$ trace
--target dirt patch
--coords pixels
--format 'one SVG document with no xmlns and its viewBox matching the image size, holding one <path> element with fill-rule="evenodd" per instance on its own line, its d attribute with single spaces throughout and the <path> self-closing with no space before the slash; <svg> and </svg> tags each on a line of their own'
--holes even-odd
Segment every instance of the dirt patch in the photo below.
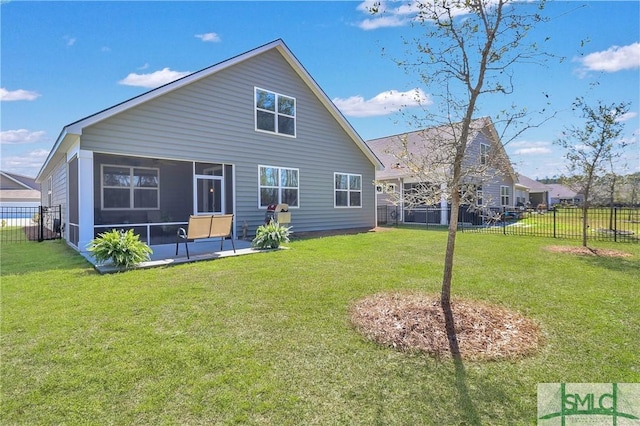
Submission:
<svg viewBox="0 0 640 426">
<path fill-rule="evenodd" d="M 405 351 L 417 351 L 438 357 L 452 357 L 449 341 L 445 326 L 445 318 L 439 300 L 435 297 L 419 293 L 383 293 L 371 296 L 357 302 L 351 307 L 350 318 L 355 328 L 367 338 L 382 345 Z M 474 301 L 455 300 L 451 303 L 460 355 L 464 360 L 493 360 L 518 358 L 536 352 L 543 341 L 540 329 L 535 322 L 507 309 Z"/>
<path fill-rule="evenodd" d="M 633 255 L 629 253 L 611 249 L 598 249 L 580 246 L 581 247 L 571 246 L 548 246 L 546 250 L 557 253 L 565 253 L 570 254 L 591 256 L 608 257 L 630 257 Z"/>
</svg>

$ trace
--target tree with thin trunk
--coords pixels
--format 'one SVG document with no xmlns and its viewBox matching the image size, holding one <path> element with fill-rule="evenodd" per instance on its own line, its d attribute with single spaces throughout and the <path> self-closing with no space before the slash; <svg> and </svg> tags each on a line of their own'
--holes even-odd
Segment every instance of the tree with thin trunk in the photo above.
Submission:
<svg viewBox="0 0 640 426">
<path fill-rule="evenodd" d="M 626 102 L 607 104 L 598 101 L 595 107 L 588 105 L 583 98 L 577 98 L 573 105 L 574 109 L 579 111 L 584 122 L 584 127 L 572 126 L 564 130 L 561 137 L 554 142 L 566 150 L 567 167 L 570 175 L 570 186 L 580 191 L 584 197 L 582 207 L 582 243 L 583 247 L 588 247 L 588 213 L 593 197 L 594 184 L 598 178 L 604 176 L 608 171 L 607 167 L 611 165 L 622 155 L 622 151 L 626 144 L 620 137 L 624 128 L 624 124 L 621 119 L 628 113 L 630 104 Z"/>
<path fill-rule="evenodd" d="M 525 40 L 533 27 L 546 19 L 540 14 L 545 2 L 521 3 L 503 0 L 425 0 L 410 3 L 417 13 L 414 25 L 424 29 L 424 34 L 413 40 L 403 41 L 410 47 L 406 57 L 395 62 L 408 73 L 416 73 L 433 96 L 442 99 L 434 108 L 425 106 L 419 115 L 408 115 L 409 123 L 418 128 L 438 128 L 439 132 L 425 134 L 423 155 L 411 155 L 406 146 L 411 141 L 403 140 L 393 154 L 401 165 L 407 168 L 416 180 L 433 183 L 419 188 L 403 200 L 404 206 L 413 202 L 433 204 L 441 198 L 451 204 L 441 294 L 441 304 L 444 309 L 450 309 L 451 289 L 459 211 L 462 203 L 470 203 L 477 194 L 472 184 L 486 179 L 490 164 L 482 164 L 478 167 L 470 167 L 467 150 L 470 139 L 477 130 L 475 117 L 481 109 L 480 99 L 490 95 L 501 98 L 514 92 L 514 69 L 517 64 L 540 64 L 546 55 L 536 44 Z M 535 118 L 525 110 L 513 106 L 506 109 L 498 116 L 493 117 L 502 130 L 497 136 L 497 140 L 504 138 L 509 128 L 510 141 L 528 128 L 536 126 L 547 120 L 542 116 Z M 385 3 L 378 3 L 371 10 L 375 13 L 384 13 Z M 499 149 L 492 152 L 496 157 Z"/>
</svg>

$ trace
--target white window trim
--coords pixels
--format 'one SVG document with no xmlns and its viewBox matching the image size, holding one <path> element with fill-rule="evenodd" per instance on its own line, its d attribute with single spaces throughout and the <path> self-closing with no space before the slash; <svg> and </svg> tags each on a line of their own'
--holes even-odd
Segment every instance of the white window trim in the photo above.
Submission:
<svg viewBox="0 0 640 426">
<path fill-rule="evenodd" d="M 278 189 L 278 204 L 282 203 L 282 189 L 297 189 L 298 193 L 298 204 L 295 206 L 289 205 L 289 209 L 295 209 L 300 207 L 300 172 L 298 168 L 286 167 L 263 165 L 258 165 L 258 207 L 260 209 L 267 209 L 267 206 L 262 206 L 261 199 L 261 188 L 274 188 Z M 278 169 L 278 186 L 265 186 L 261 185 L 260 180 L 261 172 L 261 168 L 267 168 Z M 297 172 L 298 178 L 298 187 L 285 187 L 280 185 L 280 174 L 282 170 L 292 170 Z"/>
<path fill-rule="evenodd" d="M 156 210 L 160 210 L 160 172 L 159 168 L 110 164 L 101 164 L 100 177 L 100 186 L 101 210 L 108 211 Z M 104 185 L 104 167 L 127 168 L 130 170 L 130 174 L 129 199 L 129 207 L 104 207 L 104 188 L 123 189 L 126 187 L 113 187 Z M 133 186 L 133 169 L 155 170 L 157 172 L 158 184 L 156 188 L 145 188 L 143 187 L 137 188 Z M 152 190 L 157 191 L 157 207 L 142 207 L 134 208 L 134 197 L 135 189 Z"/>
<path fill-rule="evenodd" d="M 480 144 L 480 164 L 483 165 L 487 165 L 488 163 L 488 159 L 491 146 L 489 144 L 481 143 Z M 483 148 L 485 148 L 486 146 L 486 149 L 483 153 Z"/>
<path fill-rule="evenodd" d="M 283 94 L 270 90 L 261 88 L 256 86 L 254 89 L 253 103 L 254 121 L 254 127 L 255 131 L 292 138 L 297 138 L 297 100 L 295 97 Z M 271 111 L 258 108 L 256 104 L 257 91 L 259 90 L 273 94 L 276 96 L 275 107 L 275 111 Z M 257 127 L 258 122 L 257 117 L 257 111 L 261 111 L 274 114 L 275 116 L 275 131 L 264 130 Z M 278 99 L 280 96 L 293 99 L 294 103 L 294 116 L 283 114 L 278 112 Z M 278 116 L 280 115 L 293 119 L 294 129 L 293 135 L 282 133 L 278 131 Z"/>
<path fill-rule="evenodd" d="M 385 184 L 386 183 L 376 184 L 376 194 L 384 194 L 393 193 L 397 192 L 397 184 L 393 183 L 389 183 Z"/>
<path fill-rule="evenodd" d="M 342 172 L 334 172 L 333 181 L 333 194 L 334 208 L 340 208 L 338 209 L 347 208 L 352 208 L 350 209 L 358 208 L 362 208 L 363 200 L 363 192 L 362 175 L 358 174 Z M 345 175 L 349 178 L 347 180 L 349 188 L 345 190 L 335 188 L 336 184 L 336 175 Z M 347 192 L 347 206 L 340 206 L 336 204 L 336 195 L 337 191 Z M 350 206 L 350 194 L 353 192 L 360 192 L 360 206 Z M 360 178 L 360 190 L 350 190 L 350 179 L 352 176 L 356 176 Z"/>
<path fill-rule="evenodd" d="M 478 185 L 476 188 L 476 205 L 478 206 L 482 206 L 484 202 L 484 189 L 482 185 Z"/>
<path fill-rule="evenodd" d="M 512 198 L 511 190 L 511 186 L 501 185 L 500 188 L 500 195 L 501 205 L 504 206 L 510 206 L 511 204 L 511 196 Z M 504 198 L 508 196 L 508 203 L 504 203 Z M 506 194 L 502 191 L 506 188 Z"/>
</svg>

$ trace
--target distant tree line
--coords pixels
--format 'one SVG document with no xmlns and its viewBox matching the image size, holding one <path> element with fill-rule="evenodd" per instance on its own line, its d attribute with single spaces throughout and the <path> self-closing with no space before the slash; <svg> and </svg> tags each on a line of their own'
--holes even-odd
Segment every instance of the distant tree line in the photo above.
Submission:
<svg viewBox="0 0 640 426">
<path fill-rule="evenodd" d="M 640 172 L 630 174 L 622 175 L 611 173 L 596 177 L 592 185 L 590 198 L 592 206 L 640 207 Z M 539 182 L 546 184 L 559 183 L 570 187 L 580 193 L 581 189 L 575 186 L 576 179 L 570 176 L 569 177 L 540 179 Z"/>
</svg>

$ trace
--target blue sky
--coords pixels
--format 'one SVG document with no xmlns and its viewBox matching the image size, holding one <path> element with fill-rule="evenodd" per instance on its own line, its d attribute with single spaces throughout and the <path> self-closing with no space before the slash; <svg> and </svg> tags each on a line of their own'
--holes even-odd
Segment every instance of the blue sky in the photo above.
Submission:
<svg viewBox="0 0 640 426">
<path fill-rule="evenodd" d="M 1 170 L 35 177 L 63 126 L 185 75 L 281 38 L 365 140 L 413 130 L 397 108 L 408 99 L 400 94 L 419 90 L 427 100 L 436 88 L 424 87 L 417 75 L 407 74 L 392 61 L 407 55 L 403 39 L 418 36 L 419 28 L 411 27 L 412 15 L 409 1 L 387 3 L 383 15 L 370 16 L 364 2 L 338 1 L 291 1 L 141 2 L 111 1 L 28 2 L 0 0 L 1 26 L 0 104 L 1 124 Z M 584 96 L 587 102 L 631 102 L 630 112 L 625 119 L 624 139 L 629 145 L 625 152 L 626 173 L 640 170 L 640 1 L 564 1 L 548 3 L 544 13 L 551 18 L 550 22 L 537 28 L 532 36 L 540 40 L 550 36 L 543 49 L 565 60 L 549 60 L 544 67 L 536 65 L 519 66 L 515 78 L 516 92 L 507 99 L 487 99 L 478 115 L 493 115 L 508 102 L 533 111 L 551 102 L 550 109 L 557 112 L 557 117 L 511 141 L 506 148 L 517 171 L 534 179 L 560 175 L 565 171 L 562 151 L 552 143 L 567 125 L 580 124 L 570 107 L 576 96 Z"/>
</svg>

